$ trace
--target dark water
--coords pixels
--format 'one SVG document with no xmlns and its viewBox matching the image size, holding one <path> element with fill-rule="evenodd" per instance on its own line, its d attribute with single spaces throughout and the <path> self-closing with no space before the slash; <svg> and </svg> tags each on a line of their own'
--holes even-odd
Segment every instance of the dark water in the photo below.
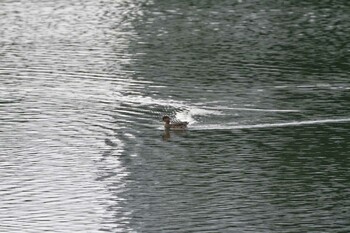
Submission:
<svg viewBox="0 0 350 233">
<path fill-rule="evenodd" d="M 0 6 L 0 232 L 346 232 L 350 232 L 350 142 L 350 98 L 349 65 L 350 1 L 256 1 L 252 0 L 230 1 L 191 0 L 143 1 L 91 1 L 18 1 L 2 0 Z M 163 114 L 191 123 L 187 132 L 164 132 L 160 120 Z"/>
</svg>

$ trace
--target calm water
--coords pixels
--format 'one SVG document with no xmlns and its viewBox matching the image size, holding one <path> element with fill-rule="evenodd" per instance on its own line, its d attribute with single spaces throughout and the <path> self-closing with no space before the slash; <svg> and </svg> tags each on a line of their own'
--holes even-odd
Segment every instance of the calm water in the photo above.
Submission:
<svg viewBox="0 0 350 233">
<path fill-rule="evenodd" d="M 277 232 L 350 232 L 350 84 L 349 77 L 350 1 L 289 1 L 225 0 L 221 1 L 199 0 L 143 0 L 64 1 L 42 0 L 1 0 L 0 6 L 0 232 Z M 164 132 L 160 120 L 163 114 L 191 122 L 188 132 Z"/>
</svg>

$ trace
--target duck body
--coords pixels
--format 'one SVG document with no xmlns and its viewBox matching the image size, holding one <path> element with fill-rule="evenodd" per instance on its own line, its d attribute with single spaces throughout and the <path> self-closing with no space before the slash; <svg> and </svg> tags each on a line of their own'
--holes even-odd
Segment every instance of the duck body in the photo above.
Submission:
<svg viewBox="0 0 350 233">
<path fill-rule="evenodd" d="M 166 123 L 165 121 L 164 126 L 164 128 L 167 129 L 180 130 L 187 129 L 188 122 L 184 122 L 170 123 Z"/>
</svg>

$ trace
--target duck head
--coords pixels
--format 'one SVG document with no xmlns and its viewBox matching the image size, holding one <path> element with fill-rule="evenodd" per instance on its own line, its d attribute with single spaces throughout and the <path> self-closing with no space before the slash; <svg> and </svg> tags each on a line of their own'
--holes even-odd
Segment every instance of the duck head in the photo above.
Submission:
<svg viewBox="0 0 350 233">
<path fill-rule="evenodd" d="M 170 124 L 170 117 L 168 116 L 163 116 L 162 121 L 166 123 L 164 124 Z"/>
</svg>

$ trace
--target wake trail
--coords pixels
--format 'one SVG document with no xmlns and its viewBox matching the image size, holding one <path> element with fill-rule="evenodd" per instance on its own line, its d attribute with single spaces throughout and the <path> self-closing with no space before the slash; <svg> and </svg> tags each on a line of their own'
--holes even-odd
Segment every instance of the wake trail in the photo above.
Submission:
<svg viewBox="0 0 350 233">
<path fill-rule="evenodd" d="M 189 126 L 191 130 L 224 130 L 245 129 L 263 128 L 284 127 L 296 126 L 311 125 L 319 124 L 336 123 L 343 123 L 350 122 L 350 118 L 344 118 L 340 119 L 332 119 L 314 120 L 300 121 L 296 121 L 281 123 L 266 123 L 262 124 L 242 125 L 230 125 L 214 124 L 206 125 L 200 126 L 202 125 L 197 125 Z"/>
<path fill-rule="evenodd" d="M 221 107 L 217 108 L 213 108 L 213 109 L 222 110 L 229 110 L 244 111 L 261 112 L 271 112 L 282 113 L 286 113 L 301 112 L 300 110 L 290 109 L 267 109 L 253 108 L 235 107 Z"/>
</svg>

